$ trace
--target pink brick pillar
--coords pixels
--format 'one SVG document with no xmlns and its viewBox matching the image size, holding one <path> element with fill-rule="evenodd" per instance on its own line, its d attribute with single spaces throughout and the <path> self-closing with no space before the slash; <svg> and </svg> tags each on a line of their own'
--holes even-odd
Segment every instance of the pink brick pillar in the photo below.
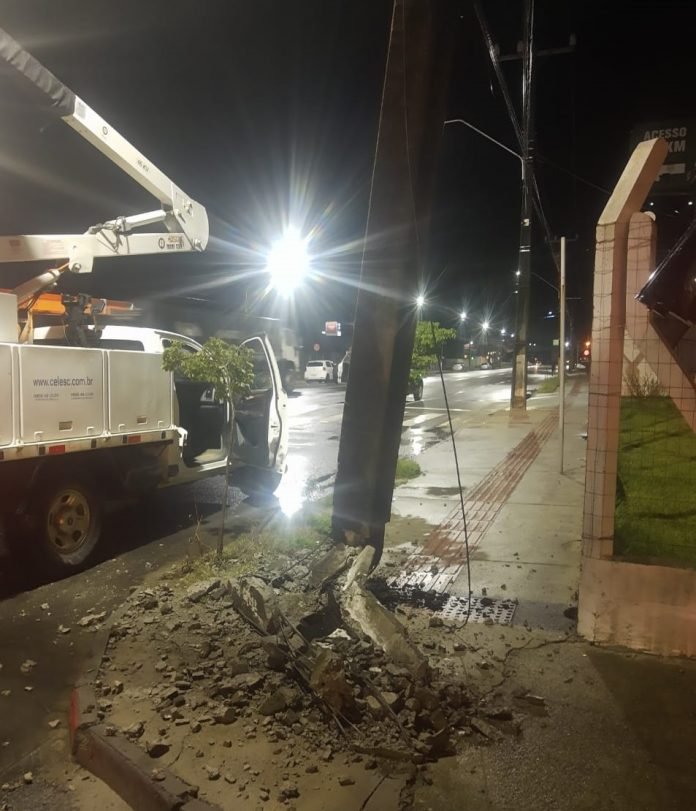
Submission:
<svg viewBox="0 0 696 811">
<path fill-rule="evenodd" d="M 613 540 L 620 405 L 622 383 L 626 316 L 626 280 L 629 226 L 631 217 L 642 206 L 667 152 L 667 143 L 661 139 L 640 143 L 634 151 L 599 220 L 596 232 L 595 271 L 593 301 L 592 356 L 589 391 L 588 434 L 583 531 L 583 556 L 607 558 L 613 555 Z"/>
</svg>

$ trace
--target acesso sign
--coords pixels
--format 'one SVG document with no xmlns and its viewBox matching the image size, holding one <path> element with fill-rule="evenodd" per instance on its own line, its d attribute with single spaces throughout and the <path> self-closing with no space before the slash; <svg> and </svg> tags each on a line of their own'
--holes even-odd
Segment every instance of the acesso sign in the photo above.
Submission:
<svg viewBox="0 0 696 811">
<path fill-rule="evenodd" d="M 661 137 L 668 141 L 669 153 L 685 153 L 686 150 L 688 126 L 680 126 L 678 127 L 671 127 L 658 129 L 646 130 L 641 140 L 645 141 Z"/>
<path fill-rule="evenodd" d="M 696 182 L 696 120 L 665 120 L 658 122 L 647 122 L 635 127 L 632 133 L 632 149 L 640 142 L 657 138 L 666 139 L 668 146 L 668 154 L 650 194 L 682 194 L 693 193 Z"/>
</svg>

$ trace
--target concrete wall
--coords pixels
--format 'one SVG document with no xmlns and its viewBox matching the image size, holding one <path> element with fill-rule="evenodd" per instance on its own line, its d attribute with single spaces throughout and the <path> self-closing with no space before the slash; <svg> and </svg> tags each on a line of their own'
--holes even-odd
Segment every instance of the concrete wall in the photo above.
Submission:
<svg viewBox="0 0 696 811">
<path fill-rule="evenodd" d="M 578 633 L 595 642 L 617 645 L 664 655 L 696 656 L 696 572 L 692 570 L 619 561 L 585 558 L 582 563 Z"/>
</svg>

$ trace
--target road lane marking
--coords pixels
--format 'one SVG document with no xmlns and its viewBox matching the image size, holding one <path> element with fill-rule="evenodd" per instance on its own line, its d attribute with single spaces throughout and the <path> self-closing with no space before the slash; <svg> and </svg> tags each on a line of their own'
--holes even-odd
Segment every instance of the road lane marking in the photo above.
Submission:
<svg viewBox="0 0 696 811">
<path fill-rule="evenodd" d="M 446 413 L 447 409 L 443 407 L 439 408 L 432 407 L 418 406 L 415 404 L 407 404 L 407 409 L 412 410 L 416 408 L 420 408 L 420 410 L 427 411 L 433 411 L 437 412 Z M 472 409 L 460 408 L 449 408 L 450 412 L 459 412 L 464 413 L 473 411 Z"/>
</svg>

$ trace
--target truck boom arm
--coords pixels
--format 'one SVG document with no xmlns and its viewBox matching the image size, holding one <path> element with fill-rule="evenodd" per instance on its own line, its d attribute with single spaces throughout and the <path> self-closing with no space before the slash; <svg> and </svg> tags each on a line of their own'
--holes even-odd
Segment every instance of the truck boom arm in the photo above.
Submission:
<svg viewBox="0 0 696 811">
<path fill-rule="evenodd" d="M 92 226 L 82 235 L 37 235 L 0 237 L 0 262 L 17 262 L 43 260 L 65 260 L 67 270 L 84 273 L 92 270 L 93 259 L 99 257 L 128 256 L 187 251 L 203 251 L 207 245 L 209 233 L 208 220 L 205 208 L 187 195 L 170 179 L 93 110 L 16 42 L 7 32 L 0 28 L 0 58 L 26 78 L 41 94 L 53 112 L 157 199 L 161 207 L 154 211 L 137 215 L 121 217 Z M 169 233 L 129 233 L 134 229 L 150 225 L 162 222 Z"/>
</svg>

